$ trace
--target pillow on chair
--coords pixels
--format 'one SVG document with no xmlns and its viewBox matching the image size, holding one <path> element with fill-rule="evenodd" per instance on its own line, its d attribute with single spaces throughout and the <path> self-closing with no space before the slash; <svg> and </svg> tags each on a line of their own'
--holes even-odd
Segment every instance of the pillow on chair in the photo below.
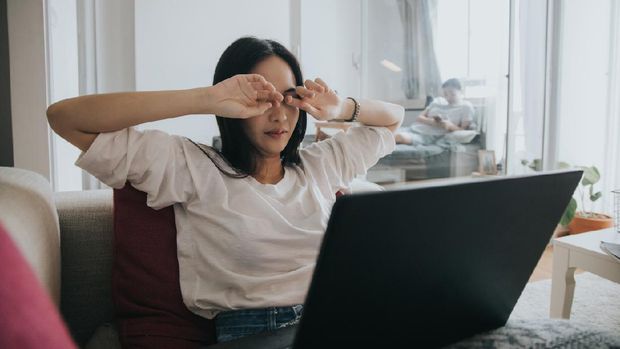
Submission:
<svg viewBox="0 0 620 349">
<path fill-rule="evenodd" d="M 0 348 L 18 348 L 22 349 L 41 348 L 60 349 L 77 348 L 52 301 L 40 284 L 30 266 L 20 252 L 4 228 L 0 224 Z"/>
<path fill-rule="evenodd" d="M 199 348 L 205 345 L 215 343 L 215 330 L 213 321 L 191 313 L 183 304 L 179 281 L 179 273 L 176 244 L 176 230 L 173 206 L 158 210 L 154 210 L 146 205 L 146 194 L 127 184 L 123 189 L 114 190 L 114 262 L 112 274 L 112 296 L 114 301 L 120 340 L 123 348 Z"/>
</svg>

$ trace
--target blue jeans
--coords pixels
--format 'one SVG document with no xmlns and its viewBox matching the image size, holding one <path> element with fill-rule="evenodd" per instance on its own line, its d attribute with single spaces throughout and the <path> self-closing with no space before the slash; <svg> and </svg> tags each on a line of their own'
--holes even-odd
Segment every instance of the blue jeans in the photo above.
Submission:
<svg viewBox="0 0 620 349">
<path fill-rule="evenodd" d="M 247 309 L 228 311 L 219 313 L 215 318 L 215 322 L 217 342 L 224 342 L 251 335 L 286 327 L 297 324 L 301 317 L 303 310 L 303 305 L 296 305 L 284 307 L 274 307 L 259 309 Z"/>
</svg>

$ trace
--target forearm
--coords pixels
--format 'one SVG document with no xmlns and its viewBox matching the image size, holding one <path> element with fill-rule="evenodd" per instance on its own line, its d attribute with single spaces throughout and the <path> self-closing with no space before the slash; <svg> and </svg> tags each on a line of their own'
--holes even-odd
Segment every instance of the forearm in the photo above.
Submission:
<svg viewBox="0 0 620 349">
<path fill-rule="evenodd" d="M 48 120 L 52 128 L 62 136 L 64 132 L 75 131 L 86 133 L 92 133 L 111 132 L 147 122 L 155 121 L 185 115 L 205 112 L 201 98 L 205 93 L 205 89 L 191 89 L 188 90 L 116 93 L 84 96 L 63 100 L 50 106 L 47 111 Z"/>
<path fill-rule="evenodd" d="M 437 122 L 434 119 L 430 118 L 423 114 L 421 114 L 417 116 L 418 121 L 419 121 L 425 124 L 433 126 L 438 126 Z"/>
<path fill-rule="evenodd" d="M 394 132 L 399 128 L 402 123 L 404 116 L 404 109 L 402 106 L 385 102 L 373 100 L 360 100 L 360 112 L 357 118 L 357 121 L 365 125 L 372 126 L 382 126 L 387 128 Z M 344 114 L 338 119 L 350 119 L 353 114 L 355 106 L 351 99 L 346 99 L 342 114 Z"/>
<path fill-rule="evenodd" d="M 63 138 L 83 151 L 88 149 L 99 133 L 115 131 L 144 123 L 191 114 L 209 113 L 208 108 L 208 88 L 197 88 L 197 89 L 166 91 L 113 93 L 108 94 L 90 95 L 63 100 L 51 105 L 47 110 L 47 115 L 51 128 Z"/>
</svg>

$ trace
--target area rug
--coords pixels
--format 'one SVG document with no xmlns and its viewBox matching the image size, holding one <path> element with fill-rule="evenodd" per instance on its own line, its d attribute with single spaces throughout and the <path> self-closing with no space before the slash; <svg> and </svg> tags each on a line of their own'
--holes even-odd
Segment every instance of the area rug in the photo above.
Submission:
<svg viewBox="0 0 620 349">
<path fill-rule="evenodd" d="M 506 326 L 471 337 L 448 346 L 451 349 L 540 348 L 578 348 L 599 349 L 620 348 L 620 285 L 589 273 L 583 273 L 575 276 L 576 284 L 570 320 L 549 319 L 549 312 L 551 285 L 551 280 L 544 280 L 528 284 L 524 290 L 508 321 Z"/>
<path fill-rule="evenodd" d="M 576 283 L 570 321 L 589 324 L 610 331 L 620 333 L 620 285 L 591 273 L 586 272 L 575 275 Z M 508 321 L 539 319 L 549 319 L 551 280 L 543 280 L 527 284 Z"/>
</svg>

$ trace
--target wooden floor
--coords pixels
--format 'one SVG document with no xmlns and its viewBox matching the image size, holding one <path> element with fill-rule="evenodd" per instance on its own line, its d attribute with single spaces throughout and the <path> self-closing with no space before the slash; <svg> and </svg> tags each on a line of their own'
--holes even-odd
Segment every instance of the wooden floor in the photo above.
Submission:
<svg viewBox="0 0 620 349">
<path fill-rule="evenodd" d="M 551 279 L 552 273 L 553 248 L 551 244 L 545 250 L 534 271 L 530 277 L 529 282 L 539 281 L 540 280 Z"/>
<path fill-rule="evenodd" d="M 551 279 L 552 275 L 553 255 L 553 248 L 550 244 L 545 250 L 534 271 L 530 277 L 529 282 L 540 281 L 540 280 Z M 577 268 L 574 274 L 578 274 L 583 272 L 583 270 Z"/>
</svg>

